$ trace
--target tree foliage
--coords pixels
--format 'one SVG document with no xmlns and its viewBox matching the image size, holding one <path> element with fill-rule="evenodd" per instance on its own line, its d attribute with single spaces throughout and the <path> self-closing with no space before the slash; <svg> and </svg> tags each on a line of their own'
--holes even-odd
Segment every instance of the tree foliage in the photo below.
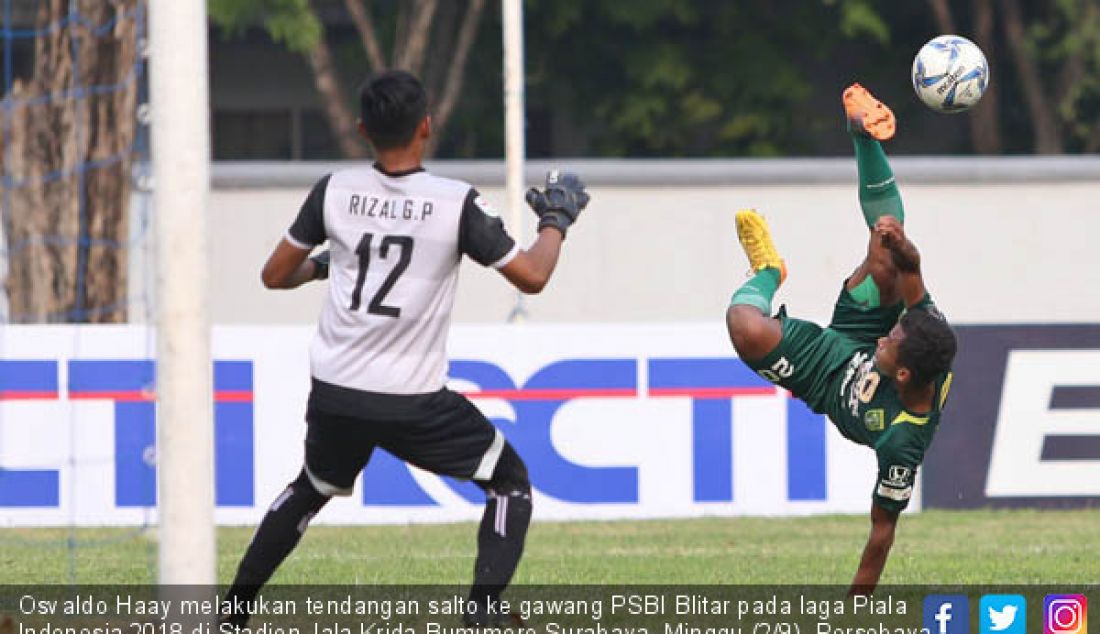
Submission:
<svg viewBox="0 0 1100 634">
<path fill-rule="evenodd" d="M 297 53 L 306 54 L 317 45 L 323 34 L 323 26 L 307 0 L 208 0 L 208 13 L 211 20 L 228 32 L 239 34 L 249 27 L 259 24 L 268 32 L 274 41 L 284 45 L 290 50 Z"/>
<path fill-rule="evenodd" d="M 373 73 L 392 68 L 406 69 L 418 75 L 427 72 L 429 92 L 438 98 L 434 104 L 436 139 L 442 136 L 462 92 L 470 50 L 475 43 L 486 0 L 467 0 L 458 12 L 459 2 L 432 0 L 401 0 L 378 7 L 365 0 L 343 0 L 342 7 L 328 6 L 330 10 L 340 10 L 359 35 L 360 53 Z M 339 73 L 337 55 L 330 47 L 325 26 L 318 16 L 318 2 L 307 0 L 209 0 L 210 17 L 230 35 L 260 24 L 273 40 L 304 56 L 308 62 L 331 129 L 346 159 L 365 156 L 365 149 L 356 136 L 355 113 L 348 105 L 351 96 Z M 385 33 L 393 33 L 389 60 L 384 53 Z"/>
<path fill-rule="evenodd" d="M 568 110 L 579 125 L 594 128 L 593 151 L 606 155 L 778 155 L 800 149 L 801 111 L 814 91 L 813 69 L 825 59 L 833 47 L 850 33 L 884 43 L 890 36 L 883 22 L 860 0 L 832 3 L 786 1 L 721 3 L 692 0 L 663 0 L 556 2 L 529 2 L 529 88 L 535 100 L 544 100 L 549 108 Z M 822 24 L 841 25 L 845 28 L 821 29 Z"/>
<path fill-rule="evenodd" d="M 862 80 L 888 99 L 902 117 L 914 152 L 1094 152 L 1100 149 L 1100 0 L 987 0 L 884 3 L 871 0 L 630 0 L 525 0 L 529 147 L 537 153 L 579 153 L 602 156 L 762 156 L 828 153 L 823 131 L 836 131 L 836 96 L 849 81 Z M 373 68 L 392 64 L 422 71 L 443 112 L 442 124 L 454 114 L 456 130 L 440 146 L 449 156 L 500 156 L 500 48 L 498 15 L 490 9 L 484 36 L 467 43 L 474 91 L 464 91 L 465 54 L 456 57 L 463 10 L 495 2 L 416 0 L 311 0 L 333 9 L 344 5 L 363 41 L 357 58 Z M 912 55 L 928 39 L 949 30 L 979 41 L 994 71 L 990 92 L 972 114 L 953 117 L 934 114 L 918 105 L 908 86 Z M 260 24 L 276 41 L 310 59 L 319 75 L 324 69 L 317 51 L 325 46 L 326 32 L 310 0 L 209 0 L 214 21 L 232 31 Z M 341 88 L 331 81 L 324 97 L 332 122 L 350 116 L 331 105 Z M 434 23 L 434 29 L 417 31 L 417 25 Z"/>
<path fill-rule="evenodd" d="M 1049 78 L 1047 83 L 1061 130 L 1062 141 L 1068 149 L 1090 152 L 1100 151 L 1100 5 L 1094 0 L 1053 0 L 1029 25 L 1027 47 L 1036 57 Z"/>
</svg>

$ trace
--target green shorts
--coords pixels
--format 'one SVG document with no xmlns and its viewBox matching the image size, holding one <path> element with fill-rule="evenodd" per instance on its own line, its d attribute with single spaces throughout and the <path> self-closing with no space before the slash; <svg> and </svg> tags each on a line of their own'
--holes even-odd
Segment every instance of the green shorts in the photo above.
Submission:
<svg viewBox="0 0 1100 634">
<path fill-rule="evenodd" d="M 817 413 L 825 413 L 830 397 L 839 397 L 839 388 L 832 394 L 839 373 L 855 353 L 874 351 L 878 338 L 887 335 L 901 316 L 905 304 L 901 302 L 889 307 L 863 305 L 857 301 L 843 285 L 829 326 L 824 328 L 812 322 L 788 317 L 785 306 L 781 307 L 776 317 L 781 322 L 782 340 L 768 355 L 758 360 L 745 360 L 746 365 L 766 379 L 790 391 Z"/>
</svg>

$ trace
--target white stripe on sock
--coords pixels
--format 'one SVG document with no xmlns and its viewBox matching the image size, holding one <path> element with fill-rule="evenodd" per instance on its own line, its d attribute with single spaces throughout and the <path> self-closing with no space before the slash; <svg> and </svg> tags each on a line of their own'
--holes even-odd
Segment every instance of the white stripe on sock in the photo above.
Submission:
<svg viewBox="0 0 1100 634">
<path fill-rule="evenodd" d="M 309 523 L 316 514 L 315 512 L 310 512 L 298 523 L 297 529 L 300 534 L 303 534 L 307 527 Z"/>
<path fill-rule="evenodd" d="M 272 503 L 268 510 L 271 512 L 275 512 L 292 496 L 294 491 L 292 487 L 287 487 Z"/>
<path fill-rule="evenodd" d="M 508 497 L 506 496 L 497 496 L 497 523 L 496 532 L 503 537 L 506 537 L 506 527 L 507 517 Z"/>
</svg>

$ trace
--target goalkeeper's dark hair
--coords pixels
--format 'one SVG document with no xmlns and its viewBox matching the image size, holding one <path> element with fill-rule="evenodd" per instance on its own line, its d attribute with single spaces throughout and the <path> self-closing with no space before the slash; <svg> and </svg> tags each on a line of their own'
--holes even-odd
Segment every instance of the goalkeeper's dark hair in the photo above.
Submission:
<svg viewBox="0 0 1100 634">
<path fill-rule="evenodd" d="M 898 364 L 910 370 L 915 385 L 925 385 L 950 369 L 957 350 L 957 340 L 954 332 L 940 313 L 934 309 L 914 309 L 905 313 L 899 321 L 905 336 L 898 348 Z"/>
<path fill-rule="evenodd" d="M 403 147 L 412 140 L 418 126 L 428 112 L 427 96 L 422 84 L 416 77 L 406 71 L 392 70 L 370 76 L 360 88 L 360 116 L 368 138 L 375 148 L 382 150 Z"/>
</svg>

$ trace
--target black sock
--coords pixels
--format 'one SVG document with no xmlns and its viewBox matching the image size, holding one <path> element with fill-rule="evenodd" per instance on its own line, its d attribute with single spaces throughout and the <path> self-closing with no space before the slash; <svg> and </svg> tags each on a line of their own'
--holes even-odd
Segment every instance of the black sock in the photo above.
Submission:
<svg viewBox="0 0 1100 634">
<path fill-rule="evenodd" d="M 530 491 L 526 489 L 502 493 L 487 490 L 488 498 L 478 534 L 478 552 L 475 564 L 474 581 L 469 598 L 482 606 L 490 600 L 496 601 L 513 576 L 523 552 L 526 534 L 531 519 L 532 507 Z"/>
<path fill-rule="evenodd" d="M 230 603 L 252 601 L 277 568 L 296 546 L 311 519 L 330 499 L 315 490 L 303 469 L 297 479 L 288 486 L 275 500 L 264 517 L 242 559 L 232 586 L 224 599 Z M 247 620 L 247 615 L 235 615 L 242 616 Z"/>
</svg>

